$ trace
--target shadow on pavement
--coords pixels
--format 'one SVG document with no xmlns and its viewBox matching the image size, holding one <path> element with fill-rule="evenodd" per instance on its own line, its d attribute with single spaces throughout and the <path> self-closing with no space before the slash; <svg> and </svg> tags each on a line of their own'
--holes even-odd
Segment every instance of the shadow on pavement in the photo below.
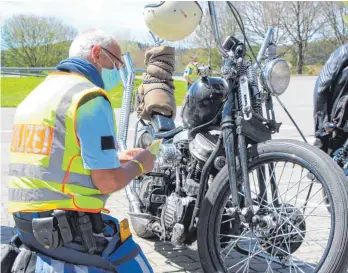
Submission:
<svg viewBox="0 0 348 273">
<path fill-rule="evenodd" d="M 168 267 L 168 271 L 162 271 L 165 272 L 176 272 L 199 273 L 203 273 L 200 262 L 197 250 L 191 249 L 190 247 L 180 250 L 176 250 L 170 242 L 164 242 L 156 240 L 149 240 L 154 242 L 154 250 L 166 259 L 164 262 L 162 257 L 162 263 L 166 264 L 162 267 Z M 155 260 L 151 256 L 150 259 Z M 156 262 L 156 260 L 152 262 Z"/>
<path fill-rule="evenodd" d="M 197 250 L 192 249 L 188 248 L 181 250 L 175 250 L 173 246 L 168 242 L 164 242 L 153 240 L 152 241 L 154 244 L 154 250 L 162 256 L 163 256 L 165 260 L 164 263 L 167 264 L 159 268 L 162 272 L 172 272 L 203 273 L 201 266 L 200 261 Z M 264 259 L 263 257 L 256 256 L 250 264 L 248 272 L 261 273 L 267 272 L 271 270 L 270 272 L 285 273 L 296 272 L 309 273 L 313 272 L 315 265 L 311 264 L 304 265 L 300 263 L 295 262 L 296 266 L 291 268 L 287 266 L 280 265 L 279 263 L 272 263 L 271 266 L 267 263 L 268 259 Z M 233 257 L 229 262 L 228 267 L 239 264 L 241 262 L 248 256 L 242 254 L 236 253 L 235 257 Z M 231 269 L 231 273 L 243 272 L 243 268 L 238 267 Z M 150 255 L 150 259 L 156 264 L 156 259 L 154 260 Z M 167 268 L 167 270 L 161 270 Z M 163 263 L 163 257 L 162 260 Z"/>
</svg>

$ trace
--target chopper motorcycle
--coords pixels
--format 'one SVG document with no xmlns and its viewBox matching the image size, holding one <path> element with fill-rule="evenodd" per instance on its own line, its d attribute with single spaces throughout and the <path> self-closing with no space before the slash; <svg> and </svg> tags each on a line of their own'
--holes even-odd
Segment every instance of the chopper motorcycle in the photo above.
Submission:
<svg viewBox="0 0 348 273">
<path fill-rule="evenodd" d="M 157 237 L 174 245 L 176 249 L 181 249 L 197 241 L 200 258 L 204 272 L 317 272 L 336 273 L 343 272 L 347 266 L 348 244 L 348 192 L 345 175 L 337 164 L 324 152 L 306 143 L 289 139 L 272 140 L 271 135 L 278 132 L 282 124 L 277 122 L 273 108 L 273 97 L 280 101 L 279 96 L 287 89 L 290 79 L 290 70 L 286 61 L 276 55 L 276 46 L 272 40 L 272 28 L 268 30 L 259 53 L 254 63 L 246 57 L 247 46 L 253 53 L 245 34 L 243 23 L 238 12 L 230 2 L 226 4 L 235 17 L 244 36 L 243 42 L 230 35 L 222 44 L 219 35 L 214 3 L 209 1 L 209 11 L 218 48 L 223 58 L 221 78 L 209 77 L 207 67 L 200 67 L 201 78 L 192 85 L 185 98 L 181 113 L 183 125 L 176 127 L 172 119 L 159 115 L 154 115 L 149 123 L 139 119 L 136 125 L 136 133 L 141 122 L 143 132 L 134 144 L 146 148 L 154 139 L 163 139 L 153 172 L 144 175 L 133 181 L 125 188 L 130 208 L 129 216 L 136 234 L 143 238 Z M 123 99 L 119 131 L 121 148 L 125 147 L 132 98 L 132 77 L 130 72 Z M 322 190 L 329 202 L 324 201 Z M 327 210 L 329 205 L 331 213 Z"/>
</svg>

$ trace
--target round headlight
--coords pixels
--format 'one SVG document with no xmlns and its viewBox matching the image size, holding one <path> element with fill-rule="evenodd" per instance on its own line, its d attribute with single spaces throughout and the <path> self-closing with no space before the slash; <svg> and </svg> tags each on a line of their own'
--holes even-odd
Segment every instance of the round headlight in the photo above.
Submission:
<svg viewBox="0 0 348 273">
<path fill-rule="evenodd" d="M 211 72 L 211 70 L 209 66 L 203 65 L 199 67 L 198 68 L 199 74 L 203 77 L 209 77 Z"/>
<path fill-rule="evenodd" d="M 281 58 L 277 58 L 269 62 L 263 67 L 262 72 L 263 83 L 270 92 L 275 95 L 280 95 L 284 93 L 289 85 L 291 72 L 290 73 L 290 68 L 288 64 L 285 60 Z"/>
</svg>

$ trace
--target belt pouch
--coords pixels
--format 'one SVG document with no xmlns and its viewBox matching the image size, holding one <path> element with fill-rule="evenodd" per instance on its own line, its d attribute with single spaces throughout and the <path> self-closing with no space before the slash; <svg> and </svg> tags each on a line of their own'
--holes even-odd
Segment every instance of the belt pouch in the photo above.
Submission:
<svg viewBox="0 0 348 273">
<path fill-rule="evenodd" d="M 54 218 L 52 217 L 46 217 L 44 218 L 34 218 L 32 221 L 33 233 L 37 241 L 46 248 L 49 249 L 54 249 L 60 246 L 60 240 L 58 231 L 55 227 L 57 226 L 54 222 Z"/>
</svg>

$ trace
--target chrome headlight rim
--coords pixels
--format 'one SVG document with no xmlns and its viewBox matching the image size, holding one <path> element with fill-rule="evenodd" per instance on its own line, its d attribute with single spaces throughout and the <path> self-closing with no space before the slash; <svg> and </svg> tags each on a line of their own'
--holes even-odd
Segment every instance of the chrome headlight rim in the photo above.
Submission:
<svg viewBox="0 0 348 273">
<path fill-rule="evenodd" d="M 261 77 L 262 75 L 262 81 L 264 86 L 272 95 L 279 96 L 283 94 L 287 89 L 289 85 L 290 81 L 291 75 L 290 67 L 287 61 L 282 58 L 277 58 L 273 60 L 266 63 L 262 70 Z M 278 73 L 274 70 L 279 69 Z M 279 71 L 281 74 L 283 75 L 279 75 Z"/>
<path fill-rule="evenodd" d="M 198 67 L 198 70 L 201 77 L 209 77 L 211 73 L 211 68 L 209 66 L 205 65 L 202 65 Z"/>
</svg>

